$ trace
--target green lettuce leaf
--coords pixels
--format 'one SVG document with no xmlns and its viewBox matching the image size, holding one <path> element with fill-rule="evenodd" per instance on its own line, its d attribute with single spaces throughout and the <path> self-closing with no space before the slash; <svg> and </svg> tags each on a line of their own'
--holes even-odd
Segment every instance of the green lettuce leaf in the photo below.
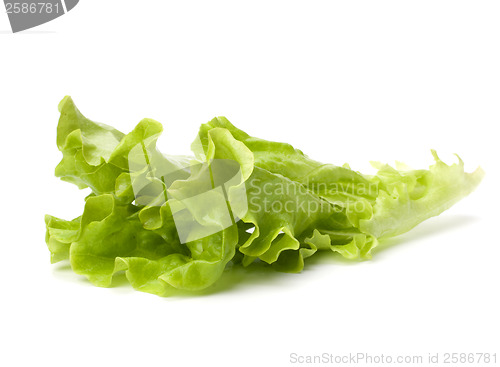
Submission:
<svg viewBox="0 0 500 367">
<path fill-rule="evenodd" d="M 120 205 L 110 193 L 104 195 L 88 198 L 82 218 L 79 236 L 70 246 L 70 263 L 74 271 L 87 277 L 94 285 L 107 287 L 111 285 L 113 275 L 120 271 L 125 271 L 126 276 L 134 288 L 143 291 L 163 295 L 172 287 L 187 290 L 196 290 L 205 288 L 214 283 L 220 276 L 226 264 L 233 257 L 237 239 L 236 227 L 227 228 L 205 238 L 182 245 L 174 238 L 165 239 L 156 232 L 145 229 L 139 219 L 136 207 Z"/>
<path fill-rule="evenodd" d="M 57 142 L 59 150 L 63 153 L 63 158 L 56 168 L 55 174 L 63 180 L 75 184 L 81 189 L 90 187 L 93 194 L 98 195 L 107 193 L 130 196 L 133 181 L 142 177 L 138 173 L 147 169 L 150 162 L 154 162 L 155 167 L 167 171 L 173 171 L 182 169 L 185 162 L 180 162 L 162 155 L 156 148 L 156 142 L 163 129 L 160 123 L 151 119 L 144 119 L 127 135 L 107 125 L 91 121 L 82 115 L 75 105 L 71 97 L 66 97 L 58 104 L 61 115 L 58 126 Z M 132 165 L 133 173 L 129 173 Z"/>
<path fill-rule="evenodd" d="M 451 165 L 446 164 L 440 160 L 435 151 L 432 151 L 436 163 L 427 170 L 397 170 L 387 165 L 375 164 L 380 168 L 375 178 L 383 189 L 379 193 L 373 208 L 373 213 L 368 219 L 359 219 L 359 226 L 360 230 L 377 238 L 393 237 L 408 231 L 426 219 L 438 215 L 472 192 L 484 177 L 484 172 L 480 167 L 472 173 L 465 173 L 463 161 L 458 157 L 459 162 Z"/>
<path fill-rule="evenodd" d="M 115 274 L 124 272 L 126 278 L 136 290 L 164 296 L 178 291 L 199 291 L 211 286 L 221 277 L 228 263 L 251 268 L 255 262 L 262 262 L 284 272 L 300 272 L 309 258 L 319 251 L 331 251 L 349 259 L 367 259 L 380 241 L 406 232 L 427 218 L 438 215 L 474 190 L 485 174 L 479 167 L 474 173 L 466 173 L 461 158 L 456 164 L 446 165 L 432 150 L 436 163 L 427 170 L 413 170 L 398 164 L 396 168 L 376 162 L 377 175 L 366 175 L 343 166 L 322 163 L 311 159 L 291 145 L 252 137 L 234 126 L 223 116 L 202 124 L 192 147 L 195 157 L 166 156 L 157 149 L 157 141 L 163 130 L 162 125 L 151 119 L 142 119 L 130 133 L 125 134 L 107 125 L 91 121 L 82 115 L 70 97 L 65 97 L 58 106 L 61 115 L 57 129 L 57 145 L 63 156 L 55 171 L 57 177 L 74 184 L 81 189 L 90 188 L 81 216 L 69 221 L 49 215 L 45 216 L 47 245 L 53 263 L 68 260 L 74 272 L 86 277 L 93 285 L 104 287 L 112 286 Z"/>
<path fill-rule="evenodd" d="M 309 238 L 308 243 L 324 234 L 322 242 L 330 240 L 330 249 L 348 258 L 370 258 L 372 249 L 376 247 L 380 239 L 395 236 L 406 232 L 424 220 L 441 213 L 474 190 L 485 175 L 481 168 L 470 174 L 465 172 L 462 160 L 459 157 L 459 163 L 449 166 L 442 162 L 432 150 L 437 163 L 428 170 L 409 170 L 404 168 L 397 170 L 387 165 L 375 164 L 380 169 L 374 177 L 355 172 L 348 167 L 322 163 L 312 160 L 299 150 L 286 143 L 274 142 L 252 137 L 234 126 L 225 117 L 217 117 L 200 127 L 199 134 L 192 147 L 197 156 L 202 156 L 208 150 L 210 132 L 222 128 L 226 129 L 253 153 L 255 166 L 275 174 L 284 176 L 306 188 L 308 192 L 333 204 L 345 214 L 352 227 L 339 229 L 335 228 L 318 229 L 316 235 Z"/>
</svg>

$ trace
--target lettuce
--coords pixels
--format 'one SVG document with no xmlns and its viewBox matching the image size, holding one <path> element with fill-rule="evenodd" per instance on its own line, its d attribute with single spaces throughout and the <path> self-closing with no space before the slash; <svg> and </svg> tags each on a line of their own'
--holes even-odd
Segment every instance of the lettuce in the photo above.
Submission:
<svg viewBox="0 0 500 367">
<path fill-rule="evenodd" d="M 307 258 L 319 251 L 334 251 L 349 259 L 370 258 L 372 249 L 383 239 L 404 233 L 426 219 L 438 215 L 474 190 L 485 174 L 480 167 L 472 173 L 466 173 L 461 158 L 455 164 L 447 165 L 432 151 L 436 163 L 427 170 L 414 170 L 375 163 L 378 173 L 372 176 L 353 171 L 347 166 L 338 166 L 314 161 L 290 145 L 251 137 L 221 116 L 202 125 L 192 146 L 194 157 L 166 156 L 156 148 L 156 142 L 162 132 L 162 125 L 151 119 L 143 119 L 130 133 L 125 134 L 107 125 L 91 121 L 82 115 L 70 97 L 65 97 L 59 105 L 60 117 L 57 130 L 57 145 L 63 156 L 55 171 L 56 176 L 81 188 L 90 188 L 90 193 L 85 200 L 82 216 L 69 221 L 46 215 L 46 240 L 52 263 L 68 260 L 74 272 L 83 275 L 95 286 L 110 287 L 114 275 L 122 271 L 134 289 L 159 295 L 167 295 L 178 290 L 197 291 L 209 287 L 218 280 L 229 262 L 237 266 L 252 267 L 253 262 L 263 262 L 280 271 L 300 273 Z"/>
</svg>

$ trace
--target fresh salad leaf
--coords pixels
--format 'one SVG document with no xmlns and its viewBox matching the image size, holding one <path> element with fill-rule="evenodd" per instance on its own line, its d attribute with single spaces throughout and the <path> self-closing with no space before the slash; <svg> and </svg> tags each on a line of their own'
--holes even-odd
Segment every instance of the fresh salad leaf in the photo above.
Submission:
<svg viewBox="0 0 500 367">
<path fill-rule="evenodd" d="M 197 291 L 211 286 L 220 278 L 229 262 L 237 266 L 252 267 L 253 262 L 263 262 L 280 271 L 301 272 L 307 259 L 318 251 L 333 251 L 349 259 L 370 258 L 372 250 L 380 240 L 404 233 L 426 219 L 438 215 L 474 190 L 483 178 L 484 172 L 479 168 L 472 173 L 466 173 L 461 158 L 455 164 L 447 165 L 432 151 L 436 163 L 427 170 L 413 170 L 401 165 L 395 168 L 381 163 L 373 163 L 379 172 L 372 177 L 352 170 L 347 165 L 339 166 L 314 161 L 291 145 L 252 137 L 234 126 L 225 117 L 217 117 L 202 126 L 192 146 L 194 157 L 170 156 L 162 154 L 155 145 L 163 130 L 161 124 L 151 119 L 144 119 L 127 135 L 107 125 L 91 121 L 82 115 L 70 97 L 65 97 L 58 106 L 61 114 L 57 130 L 57 145 L 63 156 L 55 171 L 57 177 L 74 184 L 81 189 L 90 188 L 81 216 L 69 221 L 46 215 L 46 241 L 53 263 L 68 259 L 74 272 L 85 276 L 93 285 L 110 287 L 114 275 L 122 271 L 134 289 L 159 295 L 168 295 L 176 290 Z"/>
</svg>

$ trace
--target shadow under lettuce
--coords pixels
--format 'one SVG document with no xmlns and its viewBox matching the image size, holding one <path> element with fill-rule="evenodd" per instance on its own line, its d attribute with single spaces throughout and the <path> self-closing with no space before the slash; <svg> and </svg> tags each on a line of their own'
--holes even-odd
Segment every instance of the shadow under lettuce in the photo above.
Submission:
<svg viewBox="0 0 500 367">
<path fill-rule="evenodd" d="M 379 254 L 387 251 L 396 246 L 409 245 L 437 234 L 446 232 L 472 224 L 478 220 L 476 216 L 462 215 L 453 215 L 432 218 L 422 223 L 410 231 L 397 237 L 381 240 L 378 246 L 372 250 L 373 260 L 349 260 L 336 253 L 329 251 L 321 251 L 306 259 L 303 272 L 314 272 L 315 268 L 326 266 L 352 266 L 364 261 L 371 261 L 376 260 Z M 217 282 L 205 289 L 197 291 L 187 291 L 172 289 L 162 298 L 170 299 L 209 296 L 229 292 L 235 289 L 242 290 L 256 287 L 261 288 L 272 287 L 278 290 L 284 281 L 288 281 L 290 276 L 296 276 L 300 274 L 278 272 L 269 264 L 259 260 L 246 267 L 230 262 Z M 113 277 L 110 288 L 120 289 L 120 291 L 135 292 L 128 281 L 124 271 L 116 273 Z M 69 272 L 72 278 L 76 275 L 72 271 L 69 263 L 63 263 L 54 268 L 54 273 L 62 277 L 67 277 Z M 86 284 L 91 285 L 84 277 L 80 277 Z"/>
</svg>

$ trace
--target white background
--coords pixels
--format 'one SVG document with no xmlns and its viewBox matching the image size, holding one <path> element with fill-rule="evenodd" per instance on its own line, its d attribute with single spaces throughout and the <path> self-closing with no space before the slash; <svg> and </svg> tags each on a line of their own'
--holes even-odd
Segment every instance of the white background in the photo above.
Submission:
<svg viewBox="0 0 500 367">
<path fill-rule="evenodd" d="M 499 147 L 497 126 L 500 120 L 500 3 L 496 1 L 152 1 L 84 0 L 65 16 L 29 31 L 12 35 L 5 13 L 0 13 L 0 71 L 1 233 L 0 366 L 192 366 L 196 365 L 289 366 L 291 352 L 299 355 L 365 353 L 391 355 L 463 352 L 496 353 L 500 364 L 499 308 Z M 458 152 L 470 172 L 480 164 L 488 174 L 478 190 L 448 211 L 375 251 L 373 261 L 347 263 L 331 253 L 312 258 L 301 275 L 233 270 L 203 296 L 163 298 L 135 291 L 124 283 L 108 289 L 94 287 L 63 264 L 51 265 L 44 241 L 44 213 L 68 219 L 81 214 L 85 193 L 53 176 L 53 170 L 60 158 L 55 142 L 59 101 L 69 93 L 86 116 L 128 132 L 144 116 L 161 121 L 166 130 L 159 144 L 165 153 L 186 154 L 200 124 L 221 114 L 252 135 L 293 144 L 315 159 L 338 164 L 349 162 L 354 169 L 370 173 L 369 160 L 389 162 L 400 160 L 420 169 L 432 164 L 431 148 L 437 149 L 444 160 L 451 163 Z"/>
</svg>

